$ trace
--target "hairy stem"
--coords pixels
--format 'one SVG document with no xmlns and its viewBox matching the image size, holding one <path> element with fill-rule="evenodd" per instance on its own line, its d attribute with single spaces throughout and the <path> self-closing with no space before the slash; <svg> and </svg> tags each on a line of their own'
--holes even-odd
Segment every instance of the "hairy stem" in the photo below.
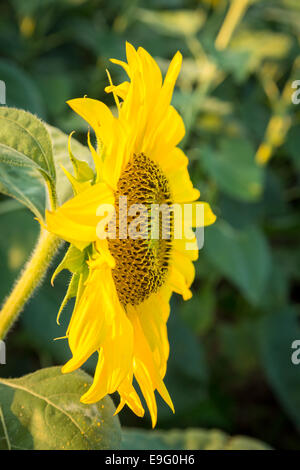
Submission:
<svg viewBox="0 0 300 470">
<path fill-rule="evenodd" d="M 30 259 L 22 272 L 11 293 L 6 300 L 0 312 L 0 339 L 3 339 L 9 330 L 17 319 L 25 304 L 29 299 L 36 288 L 40 283 L 44 276 L 50 263 L 58 248 L 61 242 L 59 238 L 52 234 L 41 228 L 41 231 L 39 239 Z"/>
</svg>

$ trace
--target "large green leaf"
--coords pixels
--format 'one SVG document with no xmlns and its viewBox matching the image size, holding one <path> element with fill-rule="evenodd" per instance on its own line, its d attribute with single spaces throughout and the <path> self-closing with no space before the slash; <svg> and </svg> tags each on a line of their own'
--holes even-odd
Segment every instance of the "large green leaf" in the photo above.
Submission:
<svg viewBox="0 0 300 470">
<path fill-rule="evenodd" d="M 262 363 L 266 375 L 273 390 L 288 414 L 300 431 L 300 365 L 293 364 L 292 359 L 292 355 L 295 350 L 292 347 L 293 342 L 300 339 L 300 330 L 298 314 L 289 307 L 275 314 L 270 314 L 266 316 L 261 320 L 259 332 L 260 340 L 260 350 Z"/>
<path fill-rule="evenodd" d="M 205 353 L 203 345 L 196 338 L 190 328 L 186 326 L 180 316 L 173 312 L 168 321 L 168 334 L 170 345 L 170 354 L 165 381 L 169 392 L 172 398 L 176 412 L 175 417 L 168 407 L 159 399 L 160 404 L 158 412 L 159 423 L 173 421 L 175 419 L 182 423 L 193 410 L 197 404 L 201 403 L 207 398 L 209 377 Z M 185 399 L 188 395 L 189 400 Z"/>
<path fill-rule="evenodd" d="M 236 230 L 223 220 L 220 220 L 211 227 L 207 227 L 205 235 L 204 252 L 210 260 L 222 274 L 237 285 L 250 302 L 257 304 L 260 300 L 264 292 L 270 271 L 271 260 L 268 245 L 262 233 L 257 227 L 249 226 L 242 230 Z"/>
<path fill-rule="evenodd" d="M 33 115 L 22 110 L 12 108 L 0 107 L 0 192 L 15 198 L 30 209 L 37 217 L 43 218 L 46 206 L 45 181 L 52 187 L 56 186 L 59 205 L 72 196 L 72 188 L 62 169 L 61 164 L 72 173 L 72 165 L 68 153 L 68 136 L 57 129 L 45 124 Z M 92 164 L 92 159 L 88 148 L 73 139 L 72 144 L 72 150 L 75 156 L 82 160 Z"/>
<path fill-rule="evenodd" d="M 49 134 L 43 123 L 35 116 L 25 111 L 19 109 L 4 107 L 0 107 L 0 147 L 1 151 L 0 156 L 0 161 L 11 165 L 18 166 L 33 167 L 38 169 L 54 181 L 55 181 L 55 168 L 53 158 L 52 147 Z"/>
<path fill-rule="evenodd" d="M 0 449 L 23 449 L 46 450 L 67 449 L 71 450 L 116 449 L 120 446 L 121 435 L 118 417 L 113 416 L 115 409 L 111 400 L 108 396 L 96 404 L 88 405 L 79 402 L 80 397 L 92 383 L 91 377 L 81 370 L 63 376 L 58 366 L 41 370 L 18 379 L 0 379 Z"/>
<path fill-rule="evenodd" d="M 25 205 L 39 217 L 43 214 L 45 192 L 42 177 L 52 186 L 54 186 L 56 176 L 53 158 L 52 145 L 49 134 L 43 123 L 35 116 L 27 112 L 13 108 L 1 107 L 0 110 L 0 191 L 17 199 Z"/>
<path fill-rule="evenodd" d="M 295 125 L 295 126 L 291 128 L 287 136 L 286 142 L 285 142 L 284 146 L 287 150 L 289 154 L 292 161 L 293 161 L 296 168 L 299 173 L 300 169 L 300 154 L 299 150 L 300 146 L 300 137 L 299 130 L 297 125 Z"/>
<path fill-rule="evenodd" d="M 200 158 L 208 175 L 215 180 L 219 188 L 229 195 L 238 199 L 251 202 L 257 200 L 261 195 L 263 187 L 263 169 L 257 165 L 254 158 L 255 154 L 253 146 L 247 140 L 237 139 L 222 139 L 218 150 L 214 150 L 208 146 L 201 147 Z"/>
<path fill-rule="evenodd" d="M 225 360 L 227 364 L 230 364 L 231 369 L 234 373 L 231 374 L 229 379 L 231 386 L 234 386 L 235 381 L 244 377 L 248 377 L 251 372 L 255 374 L 259 360 L 258 357 L 259 356 L 257 342 L 257 324 L 253 321 L 245 320 L 241 320 L 238 322 L 228 322 L 220 324 L 217 328 L 219 340 L 220 355 L 223 361 Z"/>
<path fill-rule="evenodd" d="M 0 192 L 14 198 L 30 209 L 38 218 L 42 218 L 45 210 L 46 198 L 44 182 L 38 170 L 32 167 L 16 167 L 5 164 L 0 161 Z"/>
<path fill-rule="evenodd" d="M 221 431 L 217 430 L 209 430 L 193 428 L 183 430 L 175 429 L 168 431 L 148 431 L 135 429 L 123 428 L 122 433 L 122 449 L 129 450 L 140 450 L 144 449 L 153 450 L 268 450 L 271 448 L 266 444 L 253 438 L 242 436 L 236 436 L 232 437 Z"/>
<path fill-rule="evenodd" d="M 216 302 L 215 294 L 213 288 L 209 285 L 203 285 L 193 296 L 188 302 L 182 301 L 179 310 L 179 314 L 183 317 L 185 321 L 191 328 L 196 334 L 201 335 L 205 334 L 212 326 L 214 321 L 215 316 Z"/>
</svg>

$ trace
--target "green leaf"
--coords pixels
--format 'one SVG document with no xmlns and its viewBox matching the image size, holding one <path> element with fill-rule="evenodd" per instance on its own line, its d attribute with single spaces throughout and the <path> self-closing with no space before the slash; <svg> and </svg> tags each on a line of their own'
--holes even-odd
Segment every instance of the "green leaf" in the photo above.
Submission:
<svg viewBox="0 0 300 470">
<path fill-rule="evenodd" d="M 222 359 L 226 359 L 230 364 L 230 366 L 235 373 L 230 379 L 232 384 L 234 384 L 236 380 L 241 380 L 241 378 L 248 377 L 250 373 L 256 373 L 258 361 L 257 328 L 256 322 L 242 319 L 237 323 L 223 323 L 218 326 L 219 346 L 221 352 L 220 355 Z"/>
<path fill-rule="evenodd" d="M 249 225 L 256 225 L 263 215 L 264 205 L 263 207 L 263 202 L 254 202 L 250 203 L 227 196 L 224 194 L 220 200 L 219 208 L 223 218 L 232 226 L 237 229 L 242 229 Z"/>
<path fill-rule="evenodd" d="M 0 192 L 13 197 L 26 206 L 39 218 L 43 218 L 46 204 L 44 179 L 52 186 L 56 185 L 58 201 L 60 205 L 73 195 L 71 185 L 61 168 L 61 164 L 72 173 L 73 169 L 68 152 L 68 136 L 59 130 L 41 122 L 38 118 L 27 112 L 12 108 L 0 107 Z M 72 144 L 73 153 L 80 158 L 80 168 L 88 169 L 87 165 L 94 165 L 88 148 L 73 139 Z"/>
<path fill-rule="evenodd" d="M 205 353 L 203 345 L 199 342 L 193 333 L 184 323 L 178 314 L 172 314 L 168 321 L 168 334 L 171 353 L 168 362 L 168 366 L 165 380 L 167 388 L 172 398 L 176 412 L 175 417 L 171 414 L 169 408 L 162 403 L 158 411 L 159 422 L 167 422 L 171 419 L 174 423 L 174 418 L 182 422 L 196 406 L 207 398 L 208 388 L 208 371 Z M 185 399 L 188 395 L 189 400 Z"/>
<path fill-rule="evenodd" d="M 90 450 L 117 449 L 120 445 L 121 435 L 118 417 L 113 417 L 115 408 L 110 397 L 106 397 L 98 403 L 91 405 L 80 404 L 80 397 L 92 383 L 92 378 L 84 372 L 80 370 L 66 375 L 62 374 L 59 367 L 53 367 L 44 369 L 17 379 L 0 379 L 0 449 L 53 450 Z"/>
<path fill-rule="evenodd" d="M 76 18 L 72 19 L 72 27 L 76 32 L 76 36 L 74 36 L 74 42 L 78 44 L 81 48 L 83 46 L 86 48 L 98 57 L 106 60 L 111 57 L 115 57 L 119 54 L 120 56 L 120 41 L 119 36 L 117 36 L 111 28 L 105 28 L 99 23 L 90 21 L 81 15 Z M 98 71 L 98 72 L 102 78 L 103 69 Z M 91 65 L 91 69 L 95 74 L 95 68 Z M 91 71 L 87 73 L 91 76 Z"/>
<path fill-rule="evenodd" d="M 45 194 L 45 186 L 40 174 L 36 169 L 29 167 L 12 167 L 0 161 L 0 192 L 14 198 L 25 206 L 29 208 L 37 218 L 42 218 L 45 210 L 46 199 Z"/>
<path fill-rule="evenodd" d="M 239 436 L 235 436 L 228 440 L 225 450 L 272 450 L 272 448 L 267 444 L 261 441 L 251 437 Z"/>
<path fill-rule="evenodd" d="M 217 62 L 222 70 L 233 75 L 237 83 L 242 83 L 247 77 L 249 73 L 249 64 L 251 60 L 251 53 L 246 50 L 240 50 L 224 49 L 226 50 L 216 51 L 212 50 L 212 54 L 214 55 Z"/>
<path fill-rule="evenodd" d="M 299 173 L 300 171 L 300 154 L 299 150 L 300 146 L 300 136 L 298 126 L 295 125 L 294 127 L 291 127 L 288 133 L 284 147 L 285 147 L 294 163 L 295 167 Z"/>
<path fill-rule="evenodd" d="M 17 201 L 9 198 L 6 198 L 0 202 L 0 216 L 2 216 L 4 214 L 16 211 L 16 210 L 23 209 L 23 205 L 21 204 Z"/>
<path fill-rule="evenodd" d="M 43 123 L 35 116 L 25 111 L 13 108 L 0 107 L 0 147 L 1 151 L 0 156 L 0 161 L 11 165 L 18 166 L 33 167 L 38 169 L 54 181 L 55 181 L 55 168 L 53 158 L 52 147 L 49 134 Z"/>
<path fill-rule="evenodd" d="M 0 110 L 0 191 L 16 199 L 28 207 L 33 213 L 39 217 L 43 214 L 43 210 L 45 202 L 45 192 L 42 177 L 52 186 L 54 186 L 56 176 L 50 137 L 44 125 L 38 118 L 27 112 L 13 108 L 1 107 Z"/>
<path fill-rule="evenodd" d="M 223 220 L 218 220 L 212 227 L 208 227 L 205 234 L 204 253 L 220 272 L 237 286 L 250 302 L 257 304 L 264 293 L 270 271 L 271 261 L 269 249 L 268 245 L 262 233 L 257 227 L 249 226 L 242 230 L 236 230 Z"/>
<path fill-rule="evenodd" d="M 292 364 L 292 354 L 294 351 L 292 344 L 294 340 L 300 340 L 300 331 L 298 314 L 289 307 L 277 313 L 267 315 L 261 320 L 259 333 L 260 339 L 260 351 L 262 364 L 269 382 L 274 392 L 289 416 L 300 431 L 300 365 Z"/>
<path fill-rule="evenodd" d="M 257 165 L 254 158 L 255 154 L 254 150 L 251 144 L 245 140 L 237 139 L 222 139 L 219 150 L 214 151 L 211 147 L 205 146 L 201 149 L 200 158 L 205 170 L 210 177 L 214 178 L 219 188 L 229 195 L 238 199 L 251 202 L 259 199 L 262 193 L 263 185 L 263 171 L 261 167 Z"/>
<path fill-rule="evenodd" d="M 266 444 L 258 440 L 249 437 L 239 436 L 232 437 L 221 431 L 215 429 L 211 430 L 192 428 L 184 430 L 180 429 L 174 429 L 167 431 L 148 431 L 135 429 L 123 428 L 122 433 L 122 449 L 127 450 L 140 450 L 144 449 L 151 450 L 249 450 L 270 450 L 271 448 Z"/>
<path fill-rule="evenodd" d="M 36 114 L 42 118 L 46 117 L 45 116 L 44 102 L 36 85 L 32 79 L 19 67 L 15 63 L 2 59 L 0 61 L 0 79 L 6 83 L 6 102 L 7 106 L 11 106 L 23 109 L 32 113 Z"/>
<path fill-rule="evenodd" d="M 215 293 L 210 285 L 203 285 L 193 296 L 188 302 L 182 301 L 180 307 L 179 311 L 180 315 L 184 318 L 185 322 L 190 326 L 195 333 L 199 335 L 203 335 L 208 332 L 211 328 L 214 322 L 216 303 Z"/>
</svg>

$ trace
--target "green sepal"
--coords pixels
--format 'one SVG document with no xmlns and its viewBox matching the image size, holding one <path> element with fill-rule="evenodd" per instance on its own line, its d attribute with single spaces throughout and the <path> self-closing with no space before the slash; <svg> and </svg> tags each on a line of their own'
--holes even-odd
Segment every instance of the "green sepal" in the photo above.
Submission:
<svg viewBox="0 0 300 470">
<path fill-rule="evenodd" d="M 70 272 L 74 274 L 82 272 L 83 268 L 86 263 L 86 255 L 84 250 L 82 251 L 77 248 L 73 245 L 70 245 L 63 259 L 60 263 L 55 270 L 51 279 L 52 286 L 56 277 L 62 270 L 66 269 L 70 271 Z"/>
<path fill-rule="evenodd" d="M 70 299 L 76 297 L 75 308 L 79 300 L 83 291 L 84 285 L 89 273 L 89 269 L 86 262 L 87 254 L 87 250 L 82 251 L 77 248 L 73 245 L 70 245 L 63 259 L 56 269 L 52 277 L 51 281 L 52 286 L 55 278 L 62 270 L 67 269 L 72 273 L 72 276 L 65 296 L 61 304 L 57 317 L 57 324 L 59 324 L 59 319 L 63 309 L 67 304 Z"/>
<path fill-rule="evenodd" d="M 76 158 L 72 152 L 71 147 L 71 138 L 73 134 L 73 132 L 72 132 L 69 137 L 68 146 L 69 155 L 71 162 L 72 162 L 75 174 L 75 179 L 79 182 L 85 182 L 93 180 L 95 175 L 94 171 L 92 170 L 86 161 L 83 161 Z"/>
<path fill-rule="evenodd" d="M 77 273 L 72 275 L 66 294 L 61 304 L 57 315 L 57 319 L 56 321 L 59 326 L 60 324 L 59 322 L 60 316 L 64 308 L 67 304 L 69 300 L 76 296 L 80 279 L 80 275 L 81 274 Z"/>
</svg>

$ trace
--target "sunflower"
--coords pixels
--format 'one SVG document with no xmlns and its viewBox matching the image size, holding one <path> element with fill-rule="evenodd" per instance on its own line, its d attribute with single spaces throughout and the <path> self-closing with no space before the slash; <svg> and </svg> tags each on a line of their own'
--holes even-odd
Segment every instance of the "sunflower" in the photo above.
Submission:
<svg viewBox="0 0 300 470">
<path fill-rule="evenodd" d="M 97 143 L 96 149 L 92 144 L 88 134 L 88 142 L 95 164 L 95 174 L 83 163 L 70 154 L 75 170 L 75 177 L 66 171 L 76 195 L 55 211 L 46 213 L 46 228 L 71 244 L 66 256 L 55 275 L 66 266 L 74 273 L 66 298 L 76 296 L 75 306 L 66 335 L 73 357 L 64 365 L 62 372 L 67 373 L 79 368 L 93 353 L 98 352 L 98 361 L 92 386 L 81 398 L 82 403 L 93 403 L 116 391 L 121 395 L 116 414 L 127 404 L 137 416 L 144 416 L 144 409 L 135 387 L 138 385 L 150 412 L 153 428 L 157 419 L 157 407 L 155 395 L 156 390 L 174 412 L 173 404 L 163 380 L 166 372 L 169 346 L 166 326 L 170 310 L 169 302 L 173 291 L 188 299 L 192 296 L 190 288 L 195 275 L 193 262 L 198 256 L 198 249 L 186 250 L 186 242 L 196 238 L 192 230 L 193 218 L 189 219 L 190 234 L 180 239 L 172 236 L 172 222 L 169 238 L 160 236 L 155 240 L 125 237 L 102 238 L 97 235 L 99 220 L 99 207 L 109 205 L 118 211 L 121 198 L 126 196 L 130 204 L 172 204 L 201 206 L 204 211 L 204 226 L 213 223 L 216 218 L 207 203 L 195 202 L 201 194 L 193 186 L 187 169 L 188 159 L 177 146 L 186 132 L 181 117 L 170 103 L 182 60 L 180 52 L 175 53 L 164 79 L 155 60 L 141 47 L 137 49 L 126 43 L 127 62 L 110 59 L 125 70 L 129 80 L 115 86 L 111 83 L 105 90 L 113 94 L 117 109 L 117 118 L 104 103 L 85 97 L 67 101 L 71 108 L 88 122 L 95 132 Z M 120 228 L 120 218 L 115 225 Z"/>
</svg>

